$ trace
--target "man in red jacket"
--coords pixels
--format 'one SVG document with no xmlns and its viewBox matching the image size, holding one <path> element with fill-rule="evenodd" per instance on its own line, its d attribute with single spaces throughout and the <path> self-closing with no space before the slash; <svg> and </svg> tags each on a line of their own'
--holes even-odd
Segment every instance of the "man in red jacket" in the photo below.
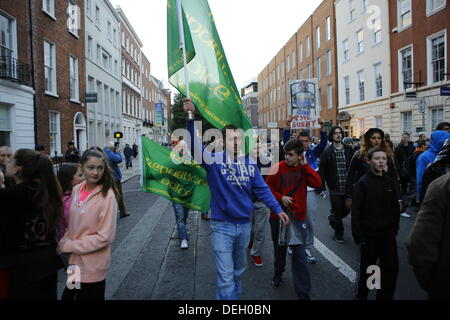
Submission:
<svg viewBox="0 0 450 320">
<path fill-rule="evenodd" d="M 285 160 L 277 164 L 272 171 L 274 174 L 268 176 L 266 181 L 276 199 L 282 204 L 285 209 L 289 210 L 293 217 L 290 223 L 294 224 L 301 234 L 302 238 L 301 244 L 289 245 L 293 252 L 292 259 L 292 270 L 295 291 L 301 300 L 309 300 L 309 295 L 311 288 L 311 282 L 306 259 L 305 248 L 305 236 L 307 204 L 307 187 L 318 188 L 323 184 L 320 175 L 306 162 L 304 155 L 304 148 L 302 142 L 298 140 L 291 140 L 284 145 Z M 287 246 L 279 246 L 279 231 L 280 225 L 279 218 L 271 212 L 270 223 L 275 256 L 274 267 L 274 276 L 271 284 L 277 287 L 281 285 L 282 279 L 282 275 L 285 270 Z"/>
</svg>

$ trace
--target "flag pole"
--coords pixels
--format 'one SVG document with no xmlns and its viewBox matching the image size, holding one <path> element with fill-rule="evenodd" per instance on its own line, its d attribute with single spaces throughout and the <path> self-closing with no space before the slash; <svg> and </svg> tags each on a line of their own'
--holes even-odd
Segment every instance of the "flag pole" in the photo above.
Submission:
<svg viewBox="0 0 450 320">
<path fill-rule="evenodd" d="M 177 6 L 178 20 L 179 31 L 180 43 L 180 50 L 183 50 L 182 51 L 184 66 L 185 83 L 186 87 L 187 98 L 190 99 L 190 95 L 189 80 L 187 66 L 186 49 L 185 44 L 184 29 L 182 15 L 182 11 L 181 0 L 177 0 L 176 2 Z M 192 111 L 188 111 L 188 118 L 189 120 L 193 120 L 193 113 Z"/>
</svg>

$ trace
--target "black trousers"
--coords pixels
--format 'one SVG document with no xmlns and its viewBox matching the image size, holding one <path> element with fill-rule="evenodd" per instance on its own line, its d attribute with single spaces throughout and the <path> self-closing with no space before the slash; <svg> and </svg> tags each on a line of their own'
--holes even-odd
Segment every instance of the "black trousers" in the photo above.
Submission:
<svg viewBox="0 0 450 320">
<path fill-rule="evenodd" d="M 381 289 L 377 290 L 376 299 L 379 300 L 392 300 L 394 295 L 399 268 L 398 255 L 396 239 L 393 235 L 388 237 L 378 238 L 367 238 L 365 244 L 360 246 L 360 268 L 357 292 L 357 298 L 363 300 L 367 299 L 369 290 L 367 284 L 367 279 L 371 275 L 367 273 L 367 268 L 372 265 L 377 265 L 377 260 L 379 260 L 380 273 L 381 279 Z"/>
<path fill-rule="evenodd" d="M 73 289 L 71 290 L 66 287 L 63 293 L 62 298 L 63 301 L 90 301 L 95 300 L 100 301 L 105 300 L 105 288 L 106 282 L 104 279 L 103 281 L 94 283 L 81 283 L 81 289 Z"/>
<path fill-rule="evenodd" d="M 345 196 L 343 195 L 330 195 L 330 199 L 332 215 L 333 215 L 334 223 L 335 235 L 338 236 L 343 236 L 344 234 L 344 228 L 342 220 L 344 218 L 349 214 L 349 210 L 345 208 Z"/>
</svg>

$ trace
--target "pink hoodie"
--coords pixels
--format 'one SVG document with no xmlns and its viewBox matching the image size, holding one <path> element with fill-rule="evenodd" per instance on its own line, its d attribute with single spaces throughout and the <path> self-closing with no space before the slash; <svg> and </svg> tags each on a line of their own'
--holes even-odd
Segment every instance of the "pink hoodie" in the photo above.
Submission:
<svg viewBox="0 0 450 320">
<path fill-rule="evenodd" d="M 80 191 L 84 186 L 85 182 L 75 186 L 72 192 L 72 199 L 70 207 L 70 218 L 68 227 L 64 238 L 59 242 L 60 250 L 64 253 L 71 253 L 69 260 L 69 265 L 77 265 L 80 269 L 82 283 L 91 283 L 103 281 L 106 277 L 110 264 L 112 243 L 115 236 L 116 228 L 116 212 L 117 208 L 116 199 L 113 190 L 110 189 L 105 198 L 101 192 L 101 186 L 96 187 L 84 202 L 79 207 L 78 202 Z"/>
</svg>

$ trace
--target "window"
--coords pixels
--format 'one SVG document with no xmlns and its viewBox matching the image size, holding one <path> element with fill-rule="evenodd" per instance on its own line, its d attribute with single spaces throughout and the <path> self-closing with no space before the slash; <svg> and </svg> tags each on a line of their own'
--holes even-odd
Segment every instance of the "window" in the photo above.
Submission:
<svg viewBox="0 0 450 320">
<path fill-rule="evenodd" d="M 375 82 L 375 96 L 377 97 L 381 97 L 383 94 L 383 85 L 382 76 L 381 63 L 379 63 L 374 66 Z"/>
<path fill-rule="evenodd" d="M 114 74 L 117 75 L 118 75 L 118 62 L 116 59 L 114 62 Z"/>
<path fill-rule="evenodd" d="M 333 107 L 333 89 L 331 84 L 330 83 L 327 87 L 327 105 L 328 109 L 332 109 Z"/>
<path fill-rule="evenodd" d="M 434 130 L 437 126 L 440 123 L 444 121 L 444 112 L 443 107 L 438 107 L 440 108 L 436 108 L 430 109 L 431 115 L 430 120 L 431 118 L 431 129 Z"/>
<path fill-rule="evenodd" d="M 402 112 L 401 114 L 402 120 L 402 132 L 407 132 L 410 134 L 412 134 L 412 112 L 410 111 L 406 112 Z"/>
<path fill-rule="evenodd" d="M 309 80 L 312 76 L 312 69 L 311 64 L 309 64 L 307 66 L 308 74 L 308 78 Z"/>
<path fill-rule="evenodd" d="M 365 132 L 365 123 L 364 119 L 359 119 L 359 123 L 360 135 L 363 135 Z"/>
<path fill-rule="evenodd" d="M 300 63 L 303 62 L 303 45 L 304 44 L 300 43 L 298 50 L 299 59 Z"/>
<path fill-rule="evenodd" d="M 446 43 L 445 34 L 440 33 L 440 35 L 428 38 L 428 58 L 429 64 L 428 68 L 429 72 L 429 79 L 434 83 L 441 81 L 445 79 L 446 67 Z"/>
<path fill-rule="evenodd" d="M 412 23 L 411 2 L 411 0 L 398 0 L 397 4 L 398 12 L 398 25 L 399 29 L 403 29 L 411 25 Z"/>
<path fill-rule="evenodd" d="M 400 84 L 399 88 L 403 88 L 405 90 L 411 88 L 412 88 L 412 83 L 413 79 L 412 74 L 412 49 L 413 48 L 409 47 L 399 52 L 401 53 L 400 54 L 400 80 L 401 84 Z"/>
<path fill-rule="evenodd" d="M 45 88 L 46 92 L 56 94 L 56 68 L 55 49 L 55 45 L 47 41 L 44 41 L 44 52 L 45 84 Z"/>
<path fill-rule="evenodd" d="M 363 71 L 358 71 L 360 72 L 357 72 L 358 83 L 359 93 L 359 99 L 360 101 L 364 101 L 365 99 L 365 93 L 364 82 L 364 78 Z"/>
<path fill-rule="evenodd" d="M 326 58 L 327 75 L 331 75 L 332 73 L 332 60 L 331 49 L 327 51 Z"/>
<path fill-rule="evenodd" d="M 73 0 L 69 0 L 68 7 L 67 12 L 68 10 L 68 28 L 69 32 L 78 37 L 78 28 L 80 24 L 79 17 L 80 13 L 79 12 L 79 8 L 76 4 L 72 4 Z"/>
<path fill-rule="evenodd" d="M 344 61 L 348 61 L 350 56 L 349 55 L 349 43 L 348 39 L 347 39 L 343 41 L 343 48 L 344 58 L 343 56 Z"/>
<path fill-rule="evenodd" d="M 302 69 L 300 69 L 299 74 L 299 80 L 303 80 L 304 78 L 304 70 Z"/>
<path fill-rule="evenodd" d="M 122 47 L 126 48 L 125 47 L 125 35 L 124 31 L 122 31 L 121 42 Z"/>
<path fill-rule="evenodd" d="M 346 105 L 350 104 L 350 83 L 349 76 L 348 76 L 344 78 L 345 95 L 345 103 Z"/>
<path fill-rule="evenodd" d="M 382 116 L 375 116 L 375 128 L 383 129 L 383 123 L 382 119 L 383 120 Z"/>
<path fill-rule="evenodd" d="M 107 23 L 107 34 L 108 40 L 112 40 L 112 36 L 111 31 L 112 33 L 111 27 L 112 29 L 111 23 L 109 20 Z"/>
<path fill-rule="evenodd" d="M 88 36 L 87 53 L 87 57 L 90 59 L 92 59 L 92 47 L 93 41 L 91 37 L 89 36 Z"/>
<path fill-rule="evenodd" d="M 102 52 L 102 65 L 104 69 L 111 71 L 111 57 L 107 52 L 103 51 Z"/>
<path fill-rule="evenodd" d="M 306 56 L 309 57 L 310 55 L 310 36 L 308 35 L 306 39 Z"/>
<path fill-rule="evenodd" d="M 374 32 L 374 36 L 373 41 L 374 39 L 374 44 L 377 44 L 381 42 L 381 18 L 379 17 L 373 20 Z"/>
<path fill-rule="evenodd" d="M 357 48 L 357 53 L 362 53 L 364 50 L 364 41 L 363 30 L 359 30 L 356 34 Z"/>
<path fill-rule="evenodd" d="M 96 25 L 99 29 L 100 27 L 100 22 L 101 24 L 100 17 L 100 10 L 98 6 L 96 6 L 95 22 Z"/>
<path fill-rule="evenodd" d="M 317 76 L 318 80 L 321 80 L 321 59 L 320 57 L 316 59 L 316 68 Z"/>
<path fill-rule="evenodd" d="M 288 54 L 287 59 L 287 72 L 289 72 L 291 68 L 290 63 L 291 59 L 290 61 L 290 57 Z"/>
<path fill-rule="evenodd" d="M 113 42 L 115 46 L 117 43 L 117 32 L 115 28 L 113 30 Z"/>
<path fill-rule="evenodd" d="M 427 0 L 427 14 L 428 16 L 446 7 L 446 0 Z"/>
<path fill-rule="evenodd" d="M 15 25 L 15 21 L 8 18 L 0 13 L 0 56 L 5 57 L 15 57 L 15 43 L 16 39 L 13 35 L 13 29 Z"/>
<path fill-rule="evenodd" d="M 54 0 L 43 0 L 43 11 L 50 15 L 50 16 L 54 17 L 55 15 L 55 11 Z"/>
<path fill-rule="evenodd" d="M 362 4 L 361 9 L 362 13 L 366 12 L 366 11 L 368 7 L 368 0 L 361 0 L 361 6 Z"/>
<path fill-rule="evenodd" d="M 294 49 L 291 54 L 292 62 L 291 64 L 293 69 L 296 69 L 296 54 L 295 49 Z"/>
<path fill-rule="evenodd" d="M 320 47 L 320 26 L 317 26 L 316 29 L 316 49 L 319 49 Z"/>
<path fill-rule="evenodd" d="M 92 0 L 87 0 L 86 3 L 86 13 L 88 17 L 91 17 L 92 11 L 91 13 L 92 9 Z"/>
<path fill-rule="evenodd" d="M 70 68 L 70 98 L 76 101 L 80 100 L 79 99 L 79 95 L 78 74 L 78 60 L 75 56 L 70 56 L 69 60 L 70 64 L 69 66 Z"/>
<path fill-rule="evenodd" d="M 326 18 L 326 41 L 331 40 L 331 21 L 329 16 L 327 17 Z"/>
<path fill-rule="evenodd" d="M 349 22 L 352 22 L 355 18 L 355 11 L 354 0 L 349 0 Z"/>
<path fill-rule="evenodd" d="M 50 111 L 49 114 L 49 135 L 50 151 L 50 155 L 61 154 L 61 142 L 60 121 L 60 114 L 57 112 Z"/>
</svg>

